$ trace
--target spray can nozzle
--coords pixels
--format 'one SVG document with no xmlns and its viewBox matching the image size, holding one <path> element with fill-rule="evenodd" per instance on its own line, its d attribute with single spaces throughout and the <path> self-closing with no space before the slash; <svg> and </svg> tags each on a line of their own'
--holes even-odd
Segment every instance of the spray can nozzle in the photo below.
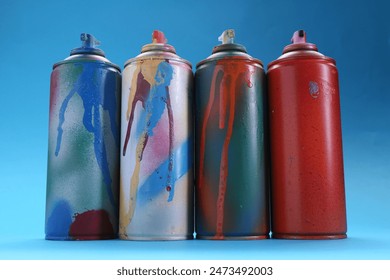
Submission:
<svg viewBox="0 0 390 280">
<path fill-rule="evenodd" d="M 291 39 L 291 44 L 287 45 L 283 50 L 283 54 L 288 52 L 301 50 L 299 51 L 318 51 L 318 50 L 315 44 L 309 43 L 306 40 L 306 32 L 303 30 L 297 30 L 299 31 L 295 31 Z"/>
<path fill-rule="evenodd" d="M 93 35 L 86 33 L 81 33 L 80 38 L 82 42 L 82 46 L 78 48 L 72 50 L 70 54 L 72 55 L 81 54 L 92 54 L 99 55 L 104 57 L 105 56 L 103 51 L 101 50 L 96 47 L 100 45 L 100 41 L 97 40 Z"/>
<path fill-rule="evenodd" d="M 302 43 L 306 43 L 306 32 L 303 30 L 297 30 L 299 31 L 295 31 L 292 38 L 291 37 L 291 41 L 293 44 Z"/>
<path fill-rule="evenodd" d="M 221 44 L 233 44 L 234 42 L 235 35 L 235 31 L 232 29 L 227 29 L 229 30 L 225 30 L 218 38 L 219 41 L 223 43 Z"/>
<path fill-rule="evenodd" d="M 167 42 L 167 40 L 163 32 L 162 32 L 158 30 L 154 30 L 152 34 L 152 43 L 162 44 L 166 44 Z"/>
<path fill-rule="evenodd" d="M 85 48 L 95 48 L 95 47 L 100 45 L 100 41 L 97 40 L 93 35 L 86 33 L 82 33 L 80 36 L 80 38 L 82 42 L 82 47 Z"/>
<path fill-rule="evenodd" d="M 144 45 L 141 50 L 141 54 L 142 53 L 150 51 L 158 51 L 169 52 L 175 54 L 176 54 L 174 47 L 168 44 L 168 41 L 163 32 L 159 30 L 154 30 L 151 35 L 152 35 L 152 42 L 149 44 Z"/>
</svg>

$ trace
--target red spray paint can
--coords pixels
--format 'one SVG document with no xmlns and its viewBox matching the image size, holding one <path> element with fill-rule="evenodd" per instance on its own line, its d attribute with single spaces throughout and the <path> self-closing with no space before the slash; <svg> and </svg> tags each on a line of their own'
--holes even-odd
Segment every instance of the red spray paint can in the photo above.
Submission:
<svg viewBox="0 0 390 280">
<path fill-rule="evenodd" d="M 343 166 L 338 74 L 334 59 L 325 56 L 317 51 L 316 45 L 306 42 L 306 33 L 301 30 L 294 33 L 291 44 L 285 47 L 282 56 L 268 65 L 269 114 L 270 118 L 272 201 L 272 237 L 290 239 L 335 239 L 346 238 L 346 213 Z"/>
</svg>

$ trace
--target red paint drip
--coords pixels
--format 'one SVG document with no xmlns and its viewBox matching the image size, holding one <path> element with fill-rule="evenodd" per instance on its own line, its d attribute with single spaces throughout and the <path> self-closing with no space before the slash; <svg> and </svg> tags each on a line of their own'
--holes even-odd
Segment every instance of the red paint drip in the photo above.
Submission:
<svg viewBox="0 0 390 280">
<path fill-rule="evenodd" d="M 224 205 L 227 185 L 228 167 L 228 154 L 229 146 L 233 129 L 234 118 L 235 112 L 235 88 L 231 83 L 230 78 L 233 77 L 235 83 L 238 77 L 230 76 L 229 76 L 230 72 L 222 82 L 225 82 L 226 88 L 227 97 L 225 99 L 229 98 L 229 110 L 228 125 L 224 143 L 223 146 L 221 158 L 220 169 L 219 189 L 217 201 L 217 219 L 216 236 L 223 236 Z M 225 113 L 227 109 L 228 102 L 225 102 Z M 220 120 L 224 116 L 220 116 Z M 225 127 L 220 127 L 221 130 Z"/>
<path fill-rule="evenodd" d="M 212 80 L 209 99 L 203 120 L 200 143 L 200 155 L 199 178 L 199 189 L 204 185 L 204 160 L 206 140 L 206 135 L 207 125 L 216 94 L 218 76 L 223 73 L 219 89 L 219 129 L 225 129 L 226 121 L 226 117 L 228 118 L 225 139 L 223 144 L 220 164 L 219 185 L 216 213 L 216 233 L 214 239 L 224 239 L 223 231 L 224 221 L 224 205 L 227 188 L 228 166 L 228 156 L 229 146 L 233 130 L 236 101 L 236 95 L 240 92 L 243 85 L 250 87 L 252 86 L 250 79 L 251 74 L 246 64 L 240 61 L 236 61 L 234 56 L 226 59 L 222 59 L 217 62 L 213 75 Z"/>
<path fill-rule="evenodd" d="M 51 75 L 50 93 L 50 105 L 49 109 L 50 115 L 53 111 L 53 109 L 55 106 L 56 105 L 58 92 L 56 91 L 58 86 L 60 77 L 59 76 L 59 71 L 55 71 L 57 70 L 53 71 Z"/>
<path fill-rule="evenodd" d="M 135 93 L 134 99 L 132 103 L 131 113 L 130 114 L 129 121 L 125 138 L 123 150 L 123 156 L 125 156 L 128 144 L 130 137 L 131 130 L 134 117 L 134 113 L 137 102 L 140 101 L 142 104 L 143 108 L 145 108 L 145 103 L 149 93 L 150 89 L 150 84 L 145 80 L 143 75 L 141 70 L 137 76 L 137 89 Z M 144 148 L 146 146 L 146 142 L 145 144 Z"/>
<path fill-rule="evenodd" d="M 145 103 L 150 93 L 150 84 L 145 80 L 144 76 L 141 70 L 137 76 L 137 89 L 135 93 L 134 99 L 131 106 L 132 106 L 128 124 L 124 144 L 122 153 L 124 157 L 126 154 L 128 144 L 130 137 L 133 122 L 134 118 L 134 113 L 137 102 L 140 101 L 142 104 L 143 108 L 145 108 Z M 166 101 L 168 114 L 169 124 L 169 158 L 168 171 L 167 184 L 170 185 L 172 180 L 171 175 L 173 168 L 173 159 L 174 123 L 173 112 L 171 104 L 170 96 L 169 91 L 169 86 L 165 87 L 167 100 Z M 149 137 L 148 133 L 145 136 L 145 140 L 143 144 L 142 151 L 140 156 L 142 161 L 142 156 L 147 144 Z"/>
<path fill-rule="evenodd" d="M 115 237 L 115 233 L 112 225 L 110 221 L 108 213 L 104 210 L 90 210 L 77 215 L 76 213 L 74 222 L 70 225 L 69 235 L 73 238 L 79 240 L 85 240 L 104 239 L 111 238 Z"/>
</svg>

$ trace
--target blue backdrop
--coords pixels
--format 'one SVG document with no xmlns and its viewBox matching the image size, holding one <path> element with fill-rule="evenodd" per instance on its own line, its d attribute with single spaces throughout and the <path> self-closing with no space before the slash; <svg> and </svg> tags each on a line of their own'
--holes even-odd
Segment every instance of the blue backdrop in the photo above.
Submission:
<svg viewBox="0 0 390 280">
<path fill-rule="evenodd" d="M 302 0 L 296 1 L 236 0 L 214 1 L 206 0 L 126 1 L 42 1 L 0 0 L 0 176 L 0 258 L 44 258 L 109 258 L 174 259 L 209 258 L 288 259 L 293 258 L 316 259 L 390 259 L 390 146 L 390 93 L 388 87 L 390 56 L 390 5 L 388 1 L 342 1 L 338 0 L 318 1 Z M 335 241 L 291 241 L 275 240 L 226 242 L 198 241 L 141 243 L 120 241 L 66 242 L 50 242 L 44 240 L 44 222 L 50 73 L 53 64 L 67 57 L 71 49 L 80 46 L 79 34 L 83 32 L 92 33 L 99 39 L 108 59 L 122 67 L 126 60 L 139 54 L 141 46 L 150 42 L 153 29 L 162 30 L 179 55 L 195 64 L 209 55 L 221 32 L 228 28 L 235 28 L 236 42 L 245 45 L 249 53 L 267 64 L 278 57 L 296 29 L 306 29 L 308 41 L 317 44 L 320 52 L 336 59 L 339 72 L 340 83 L 348 220 L 348 239 Z"/>
</svg>

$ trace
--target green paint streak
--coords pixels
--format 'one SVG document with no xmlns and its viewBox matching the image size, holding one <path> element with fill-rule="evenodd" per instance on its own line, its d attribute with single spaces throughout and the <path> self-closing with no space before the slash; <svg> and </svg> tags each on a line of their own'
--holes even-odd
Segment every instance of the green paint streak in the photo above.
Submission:
<svg viewBox="0 0 390 280">
<path fill-rule="evenodd" d="M 229 213 L 229 220 L 226 221 L 225 228 L 226 235 L 230 232 L 234 234 L 238 225 L 243 219 L 247 220 L 244 224 L 252 225 L 261 223 L 264 212 L 264 205 L 267 205 L 265 194 L 265 182 L 264 133 L 264 123 L 263 98 L 264 92 L 260 92 L 260 86 L 248 88 L 244 85 L 241 92 L 237 97 L 236 102 L 236 115 L 231 142 L 229 149 L 229 159 L 228 191 L 226 195 L 226 205 L 225 214 Z M 260 83 L 263 81 L 254 81 Z"/>
</svg>

